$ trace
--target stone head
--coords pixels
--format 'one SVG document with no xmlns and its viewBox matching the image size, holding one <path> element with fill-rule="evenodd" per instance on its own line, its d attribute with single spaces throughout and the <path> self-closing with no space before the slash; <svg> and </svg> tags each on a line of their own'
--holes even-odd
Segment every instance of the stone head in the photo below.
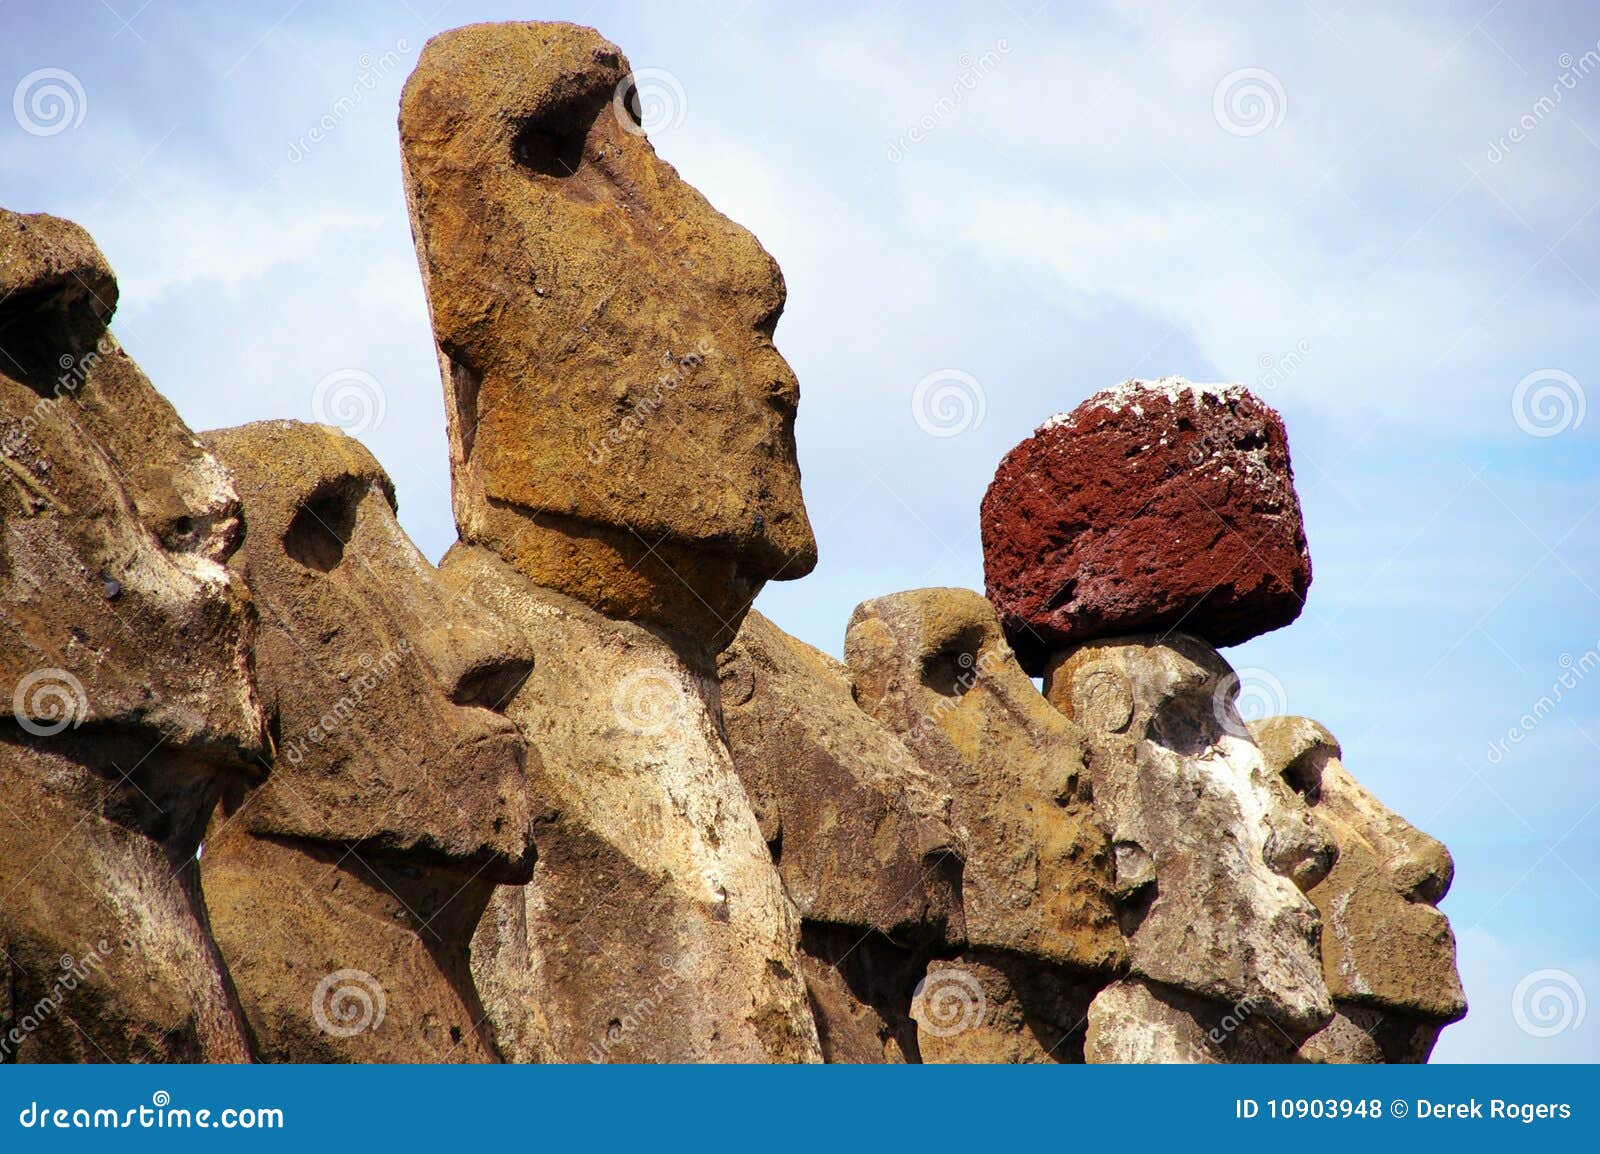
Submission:
<svg viewBox="0 0 1600 1154">
<path fill-rule="evenodd" d="M 1455 867 L 1446 848 L 1384 805 L 1346 770 L 1338 741 L 1319 723 L 1304 717 L 1271 717 L 1249 725 L 1269 767 L 1303 803 L 1311 820 L 1339 850 L 1332 870 L 1309 891 L 1323 920 L 1322 950 L 1325 979 L 1342 1016 L 1359 1021 L 1369 1039 L 1360 1046 L 1390 1060 L 1424 1060 L 1440 1028 L 1466 1014 L 1466 1003 L 1456 966 L 1455 941 L 1448 919 L 1436 908 L 1450 887 Z"/>
<path fill-rule="evenodd" d="M 952 821 L 966 856 L 961 881 L 967 942 L 976 947 L 1006 950 L 1085 971 L 1109 971 L 1126 961 L 1111 886 L 1110 846 L 1090 804 L 1081 733 L 1046 702 L 1015 660 L 990 603 L 975 591 L 925 588 L 874 599 L 857 606 L 846 634 L 845 649 L 859 706 L 899 735 L 928 773 L 953 796 Z"/>
<path fill-rule="evenodd" d="M 1174 633 L 1092 642 L 1052 658 L 1044 676 L 1048 700 L 1083 727 L 1088 736 L 1096 808 L 1111 829 L 1119 884 L 1126 891 L 1142 890 L 1143 900 L 1127 924 L 1134 973 L 1223 1004 L 1249 1003 L 1291 1033 L 1310 1034 L 1332 1013 L 1319 962 L 1317 911 L 1301 892 L 1325 877 L 1335 855 L 1328 841 L 1275 786 L 1236 706 L 1237 678 L 1216 650 L 1196 638 Z"/>
<path fill-rule="evenodd" d="M 447 587 L 397 523 L 392 482 L 364 447 L 335 428 L 274 420 L 207 434 L 207 442 L 237 478 L 249 530 L 235 565 L 251 585 L 262 617 L 255 662 L 276 748 L 271 776 L 239 812 L 238 822 L 254 833 L 364 847 L 368 851 L 478 870 L 501 881 L 525 877 L 532 863 L 523 743 L 514 726 L 498 712 L 532 666 L 532 654 L 494 614 Z"/>
<path fill-rule="evenodd" d="M 19 1040 L 8 1031 L 0 1059 L 240 1061 L 247 1053 L 243 1027 L 209 933 L 193 865 L 199 840 L 225 782 L 256 773 L 265 733 L 248 661 L 254 616 L 245 586 L 224 566 L 240 540 L 240 504 L 225 474 L 106 328 L 118 298 L 115 277 L 88 233 L 69 221 L 0 210 L 0 683 L 7 702 L 0 721 L 0 931 L 15 1005 L 32 1005 L 70 988 L 70 1001 Z"/>
<path fill-rule="evenodd" d="M 607 612 L 730 641 L 744 611 L 765 580 L 798 578 L 814 567 L 816 548 L 802 499 L 793 432 L 799 386 L 772 339 L 786 296 L 779 267 L 749 232 L 723 216 L 656 154 L 639 123 L 639 96 L 627 59 L 593 30 L 560 23 L 471 25 L 430 40 L 402 95 L 400 125 L 408 202 L 445 385 L 457 521 L 464 542 L 488 545 L 528 577 Z"/>
</svg>

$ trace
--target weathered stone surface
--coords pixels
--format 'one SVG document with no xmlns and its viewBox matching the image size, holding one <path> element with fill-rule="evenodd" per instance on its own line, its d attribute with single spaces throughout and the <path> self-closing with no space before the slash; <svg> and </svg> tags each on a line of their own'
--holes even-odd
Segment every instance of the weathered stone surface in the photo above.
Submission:
<svg viewBox="0 0 1600 1154">
<path fill-rule="evenodd" d="M 1296 887 L 1321 881 L 1333 859 L 1333 850 L 1270 774 L 1234 704 L 1238 682 L 1221 656 L 1197 638 L 1176 634 L 1093 642 L 1057 657 L 1044 675 L 1048 700 L 1085 729 L 1089 745 L 1088 773 L 1097 812 L 1111 833 L 1118 888 L 1128 901 L 1124 918 L 1134 975 L 1202 997 L 1224 1008 L 1245 1005 L 1297 1040 L 1325 1025 L 1333 1012 L 1318 956 L 1319 923 L 1316 910 Z M 1135 1051 L 1115 1060 L 1137 1060 Z"/>
<path fill-rule="evenodd" d="M 463 540 L 487 545 L 535 583 L 567 593 L 615 617 L 656 621 L 726 644 L 765 580 L 803 577 L 815 564 L 815 545 L 801 497 L 793 434 L 799 387 L 771 340 L 786 294 L 779 268 L 750 233 L 719 214 L 655 154 L 630 110 L 630 66 L 618 49 L 590 29 L 555 23 L 475 25 L 439 35 L 426 46 L 402 96 L 400 122 L 407 195 L 445 383 L 457 523 Z"/>
<path fill-rule="evenodd" d="M 1109 985 L 1095 997 L 1088 1010 L 1085 1060 L 1092 1064 L 1157 1064 L 1284 1063 L 1295 1059 L 1295 1044 L 1248 1000 L 1227 1006 L 1145 978 L 1131 977 Z"/>
<path fill-rule="evenodd" d="M 722 707 L 729 747 L 789 896 L 806 920 L 878 930 L 900 939 L 933 940 L 962 936 L 959 857 L 948 819 L 951 797 L 918 764 L 899 738 L 856 706 L 848 667 L 785 633 L 753 609 L 745 619 L 734 644 L 719 657 Z"/>
<path fill-rule="evenodd" d="M 251 616 L 246 590 L 222 565 L 238 542 L 239 503 L 219 464 L 206 452 L 104 327 L 116 299 L 115 281 L 87 233 L 63 220 L 0 211 L 0 686 L 0 796 L 0 937 L 9 958 L 9 1019 L 0 1023 L 0 1061 L 240 1061 L 248 1057 L 243 1023 L 209 934 L 193 866 L 197 845 L 225 777 L 249 772 L 263 740 L 262 718 L 248 671 Z"/>
<path fill-rule="evenodd" d="M 837 1064 L 897 1064 L 920 1061 L 916 1024 L 911 1015 L 912 996 L 929 960 L 927 948 L 908 948 L 882 934 L 846 926 L 809 922 L 802 925 L 800 962 L 825 1062 Z"/>
<path fill-rule="evenodd" d="M 914 993 L 911 1007 L 922 1061 L 931 1064 L 977 1063 L 994 1064 L 1081 1063 L 1090 1003 L 1104 984 L 1104 976 L 1001 951 L 972 950 L 954 959 L 933 961 Z"/>
<path fill-rule="evenodd" d="M 844 643 L 860 707 L 899 735 L 925 770 L 953 796 L 952 823 L 963 843 L 962 904 L 968 945 L 1002 949 L 1087 970 L 1110 972 L 1127 959 L 1110 893 L 1112 869 L 1109 843 L 1090 806 L 1080 733 L 1047 704 L 1017 664 L 1002 636 L 992 606 L 974 591 L 928 588 L 875 599 L 856 607 Z"/>
<path fill-rule="evenodd" d="M 508 702 L 508 711 L 539 758 L 531 761 L 539 865 L 529 886 L 501 889 L 473 951 L 473 966 L 497 1035 L 529 1036 L 528 995 L 544 1011 L 550 1055 L 560 1061 L 814 1061 L 821 1053 L 799 966 L 799 926 L 720 732 L 715 665 L 708 651 L 685 657 L 679 644 L 641 625 L 613 620 L 570 598 L 534 584 L 484 548 L 457 545 L 441 565 L 449 581 L 500 612 L 540 656 L 533 672 Z"/>
<path fill-rule="evenodd" d="M 93 347 L 109 323 L 118 301 L 118 285 L 108 263 L 87 231 L 72 222 L 43 214 L 23 215 L 0 209 L 0 347 L 6 350 L 0 366 L 9 376 L 34 384 L 53 383 L 64 368 L 57 361 L 63 355 L 76 358 L 80 351 Z"/>
<path fill-rule="evenodd" d="M 1370 793 L 1344 767 L 1339 744 L 1323 726 L 1306 717 L 1271 717 L 1249 724 L 1270 771 L 1280 775 L 1302 799 L 1310 818 L 1338 848 L 1337 862 L 1309 894 L 1323 916 L 1322 967 L 1340 1017 L 1306 1044 L 1305 1056 L 1322 1061 L 1425 1061 L 1441 1028 L 1466 1014 L 1466 1001 L 1456 967 L 1454 938 L 1448 921 L 1437 907 L 1452 882 L 1454 866 L 1446 847 L 1409 824 Z"/>
<path fill-rule="evenodd" d="M 233 563 L 253 589 L 262 618 L 254 659 L 276 741 L 270 776 L 254 789 L 230 788 L 207 836 L 202 873 L 216 937 L 236 983 L 262 1058 L 280 1061 L 490 1061 L 497 1056 L 469 970 L 468 945 L 496 882 L 525 881 L 532 872 L 531 813 L 524 773 L 524 744 L 515 726 L 497 712 L 533 666 L 533 653 L 506 622 L 443 583 L 396 522 L 392 483 L 363 447 L 334 428 L 277 420 L 211 433 L 206 439 L 237 478 L 250 533 Z"/>
<path fill-rule="evenodd" d="M 1051 653 L 1085 640 L 1180 628 L 1217 646 L 1234 644 L 1287 624 L 1299 616 L 1311 578 L 1311 567 L 1283 424 L 1277 413 L 1240 385 L 1199 385 L 1174 377 L 1151 382 L 1135 381 L 1095 394 L 1070 413 L 1051 418 L 1004 458 L 982 502 L 981 521 L 987 591 L 1024 668 L 1037 675 Z"/>
</svg>

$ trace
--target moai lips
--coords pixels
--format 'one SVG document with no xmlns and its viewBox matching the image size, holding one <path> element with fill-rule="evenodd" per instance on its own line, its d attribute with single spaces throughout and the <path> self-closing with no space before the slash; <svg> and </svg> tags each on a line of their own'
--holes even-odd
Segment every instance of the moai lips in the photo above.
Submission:
<svg viewBox="0 0 1600 1154">
<path fill-rule="evenodd" d="M 1323 919 L 1322 955 L 1325 978 L 1338 1012 L 1333 1023 L 1305 1043 L 1301 1057 L 1323 1062 L 1425 1062 L 1442 1027 L 1463 1017 L 1467 1007 L 1456 965 L 1454 937 L 1447 919 L 1437 908 L 1453 879 L 1454 865 L 1445 847 L 1404 820 L 1365 789 L 1344 767 L 1340 745 L 1324 727 L 1307 717 L 1271 717 L 1249 725 L 1267 763 L 1301 798 L 1312 820 L 1339 849 L 1333 869 L 1308 892 Z"/>
<path fill-rule="evenodd" d="M 1050 653 L 1087 640 L 1179 628 L 1216 646 L 1232 645 L 1287 624 L 1299 616 L 1311 578 L 1311 565 L 1280 416 L 1240 385 L 1202 385 L 1173 377 L 1151 382 L 1134 380 L 1094 395 L 1071 412 L 1052 418 L 1005 456 L 981 504 L 981 523 L 987 590 L 1023 667 L 1038 675 Z"/>
<path fill-rule="evenodd" d="M 254 657 L 276 742 L 271 775 L 255 789 L 230 789 L 207 841 L 202 870 L 215 931 L 264 1059 L 299 1061 L 491 1061 L 497 1057 L 469 971 L 469 941 L 496 883 L 525 881 L 534 867 L 524 745 L 516 727 L 498 712 L 533 665 L 533 654 L 505 622 L 446 585 L 397 524 L 391 481 L 361 445 L 333 428 L 279 420 L 210 433 L 206 440 L 238 478 L 250 535 L 233 563 L 251 584 L 263 618 Z"/>
<path fill-rule="evenodd" d="M 614 617 L 652 621 L 725 646 L 765 580 L 801 578 L 815 565 L 816 547 L 802 501 L 793 432 L 798 384 L 771 340 L 786 294 L 779 267 L 749 232 L 725 218 L 657 156 L 630 112 L 630 66 L 617 48 L 589 29 L 559 23 L 476 25 L 439 35 L 427 44 L 402 96 L 400 122 L 407 196 L 445 384 L 456 518 L 463 541 L 488 546 L 536 583 L 568 594 Z"/>
<path fill-rule="evenodd" d="M 117 296 L 115 279 L 87 232 L 65 220 L 0 211 L 0 689 L 7 704 L 0 722 L 0 938 L 10 963 L 10 1021 L 0 1023 L 0 1060 L 241 1061 L 250 1056 L 243 1022 L 207 927 L 194 862 L 199 839 L 225 781 L 255 774 L 265 733 L 247 659 L 254 620 L 245 586 L 223 568 L 241 533 L 239 503 L 225 474 L 106 330 Z"/>
</svg>

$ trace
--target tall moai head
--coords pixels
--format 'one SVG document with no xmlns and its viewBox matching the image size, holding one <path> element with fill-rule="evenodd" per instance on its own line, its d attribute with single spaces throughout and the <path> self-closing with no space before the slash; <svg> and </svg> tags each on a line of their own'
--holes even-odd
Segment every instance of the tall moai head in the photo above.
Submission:
<svg viewBox="0 0 1600 1154">
<path fill-rule="evenodd" d="M 641 129 L 631 68 L 619 49 L 590 29 L 558 22 L 466 26 L 430 40 L 401 97 L 400 128 L 408 203 L 445 386 L 457 525 L 464 541 L 488 546 L 528 577 L 616 616 L 654 622 L 725 645 L 765 580 L 801 578 L 815 565 L 817 550 L 802 499 L 794 436 L 798 383 L 772 339 L 786 296 L 781 271 L 752 234 L 720 214 L 657 155 Z"/>
</svg>

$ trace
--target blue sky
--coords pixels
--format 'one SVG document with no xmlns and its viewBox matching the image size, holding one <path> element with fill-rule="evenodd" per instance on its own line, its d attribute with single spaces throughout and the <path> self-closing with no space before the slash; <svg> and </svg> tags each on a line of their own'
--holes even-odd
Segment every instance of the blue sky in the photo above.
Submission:
<svg viewBox="0 0 1600 1154">
<path fill-rule="evenodd" d="M 0 95 L 14 98 L 0 125 L 0 204 L 77 219 L 94 233 L 121 277 L 120 338 L 195 429 L 270 417 L 326 417 L 328 388 L 349 384 L 383 403 L 347 411 L 398 484 L 402 523 L 435 559 L 453 539 L 439 382 L 401 192 L 395 124 L 397 93 L 429 34 L 480 19 L 566 18 L 598 27 L 640 68 L 664 69 L 657 150 L 727 214 L 752 228 L 785 269 L 791 301 L 776 336 L 803 383 L 798 442 L 822 562 L 806 580 L 769 587 L 758 606 L 791 632 L 835 653 L 856 602 L 932 583 L 982 588 L 977 505 L 1000 457 L 1044 418 L 1132 375 L 1245 381 L 1285 414 L 1316 572 L 1306 612 L 1295 625 L 1226 652 L 1260 700 L 1323 720 L 1343 741 L 1347 765 L 1385 801 L 1452 847 L 1459 871 L 1449 899 L 1472 1014 L 1443 1035 L 1438 1060 L 1600 1060 L 1600 886 L 1600 668 L 1600 572 L 1600 414 L 1584 413 L 1600 381 L 1600 5 L 1383 4 L 1003 4 L 964 14 L 916 5 L 357 3 L 0 0 Z M 1567 988 L 1566 1026 L 1550 1036 L 1512 1001 L 1547 982 Z M 917 411 L 918 384 L 931 377 L 966 407 Z"/>
</svg>

